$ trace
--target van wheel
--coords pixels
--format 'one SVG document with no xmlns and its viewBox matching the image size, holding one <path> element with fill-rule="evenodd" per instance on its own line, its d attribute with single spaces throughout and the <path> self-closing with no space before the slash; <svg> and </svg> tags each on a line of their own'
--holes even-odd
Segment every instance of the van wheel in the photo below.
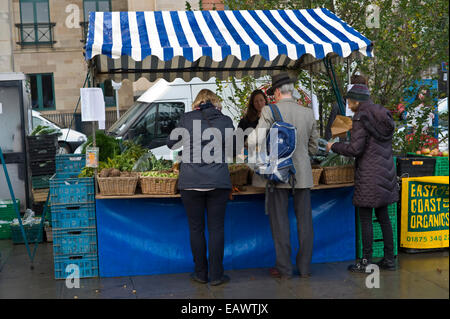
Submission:
<svg viewBox="0 0 450 319">
<path fill-rule="evenodd" d="M 63 142 L 64 143 L 59 143 L 59 148 L 57 152 L 59 153 L 57 154 L 68 154 L 72 152 L 70 146 L 67 144 Z"/>
</svg>

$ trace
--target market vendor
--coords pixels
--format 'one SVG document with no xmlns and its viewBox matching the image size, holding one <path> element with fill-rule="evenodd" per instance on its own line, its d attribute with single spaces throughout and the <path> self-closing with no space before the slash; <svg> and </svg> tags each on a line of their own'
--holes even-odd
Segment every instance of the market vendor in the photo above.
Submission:
<svg viewBox="0 0 450 319">
<path fill-rule="evenodd" d="M 268 105 L 268 99 L 262 90 L 258 89 L 252 92 L 249 99 L 245 116 L 241 119 L 237 127 L 240 128 L 244 131 L 249 128 L 256 128 L 263 108 L 266 105 Z"/>
</svg>

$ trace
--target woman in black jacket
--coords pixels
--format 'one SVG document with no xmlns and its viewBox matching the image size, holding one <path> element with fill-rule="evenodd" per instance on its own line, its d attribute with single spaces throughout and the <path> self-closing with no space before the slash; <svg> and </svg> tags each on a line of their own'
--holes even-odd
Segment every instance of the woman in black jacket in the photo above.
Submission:
<svg viewBox="0 0 450 319">
<path fill-rule="evenodd" d="M 224 221 L 227 201 L 232 187 L 228 167 L 225 158 L 225 143 L 226 129 L 233 131 L 234 127 L 231 118 L 222 114 L 220 110 L 220 100 L 211 90 L 203 89 L 198 94 L 193 104 L 193 111 L 183 114 L 180 119 L 177 129 L 184 131 L 185 136 L 173 136 L 174 130 L 166 142 L 168 147 L 174 149 L 183 145 L 183 153 L 178 184 L 183 202 L 188 218 L 190 234 L 190 242 L 196 270 L 191 275 L 191 279 L 200 283 L 208 283 L 208 273 L 211 285 L 219 285 L 229 281 L 229 277 L 224 274 L 223 264 L 224 246 Z M 215 159 L 211 162 L 202 156 L 205 148 L 213 139 L 204 140 L 200 137 L 209 128 L 220 131 L 220 136 L 214 137 L 221 147 L 222 154 L 216 153 L 220 149 L 212 148 L 209 154 Z M 207 257 L 205 233 L 205 210 L 206 208 L 209 237 L 209 261 Z"/>
</svg>

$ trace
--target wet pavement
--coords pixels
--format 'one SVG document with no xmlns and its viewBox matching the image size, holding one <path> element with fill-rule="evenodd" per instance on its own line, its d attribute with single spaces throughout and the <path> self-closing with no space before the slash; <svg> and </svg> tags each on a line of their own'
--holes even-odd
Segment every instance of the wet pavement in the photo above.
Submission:
<svg viewBox="0 0 450 319">
<path fill-rule="evenodd" d="M 37 251 L 33 270 L 30 270 L 30 262 L 24 245 L 14 245 L 8 240 L 0 240 L 0 298 L 20 298 L 33 299 L 38 298 L 87 299 L 101 298 L 134 299 L 242 299 L 403 299 L 449 299 L 449 250 L 416 254 L 400 253 L 398 258 L 399 270 L 393 271 L 380 271 L 380 287 L 371 289 L 366 287 L 367 275 L 350 273 L 345 269 L 350 262 L 319 264 L 312 264 L 312 276 L 306 279 L 297 277 L 289 280 L 272 279 L 268 274 L 268 269 L 249 269 L 225 271 L 232 278 L 229 283 L 217 287 L 191 282 L 187 273 L 177 274 L 110 278 L 93 278 L 80 280 L 80 288 L 67 289 L 64 280 L 54 280 L 52 243 L 40 244 Z"/>
</svg>

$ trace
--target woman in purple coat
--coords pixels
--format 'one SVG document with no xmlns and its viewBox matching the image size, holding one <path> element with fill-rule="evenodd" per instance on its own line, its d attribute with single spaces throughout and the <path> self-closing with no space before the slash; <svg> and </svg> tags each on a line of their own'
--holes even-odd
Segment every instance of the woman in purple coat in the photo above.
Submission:
<svg viewBox="0 0 450 319">
<path fill-rule="evenodd" d="M 392 227 L 388 214 L 388 205 L 398 201 L 399 191 L 392 151 L 392 138 L 395 128 L 395 123 L 389 111 L 381 105 L 375 104 L 370 100 L 370 93 L 366 85 L 356 83 L 346 95 L 349 106 L 355 114 L 353 118 L 353 124 L 350 143 L 329 143 L 327 149 L 344 156 L 355 157 L 355 185 L 353 203 L 359 210 L 362 232 L 363 258 L 355 264 L 348 267 L 351 272 L 365 272 L 367 266 L 372 262 L 372 245 L 373 239 L 372 216 L 373 208 L 381 226 L 384 243 L 384 258 L 376 264 L 382 269 L 395 270 L 394 248 Z"/>
</svg>

